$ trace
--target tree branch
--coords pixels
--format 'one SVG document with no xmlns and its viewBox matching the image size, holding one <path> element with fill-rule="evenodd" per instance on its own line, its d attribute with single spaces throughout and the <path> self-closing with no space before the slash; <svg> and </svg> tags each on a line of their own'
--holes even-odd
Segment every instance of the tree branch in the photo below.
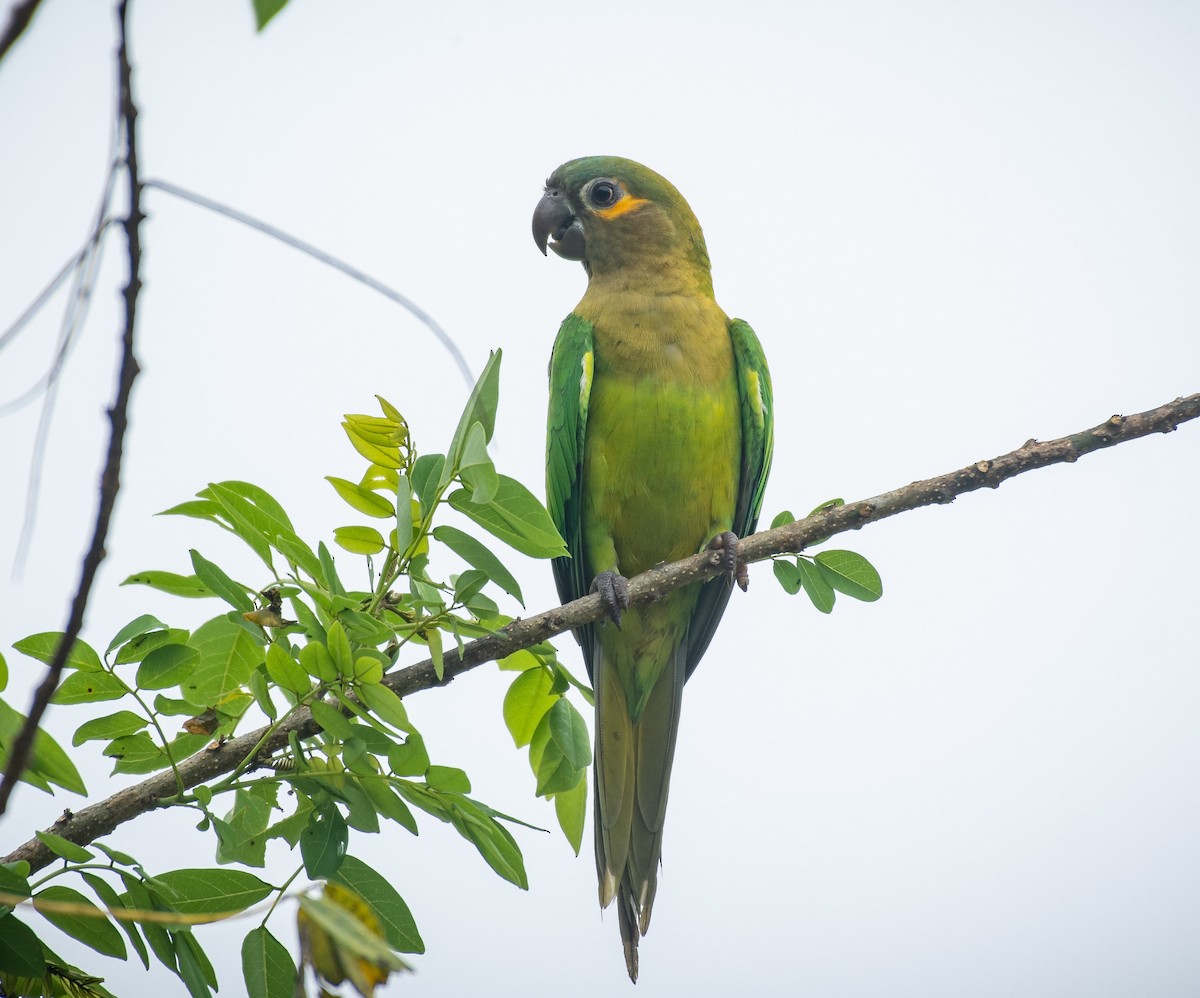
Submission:
<svg viewBox="0 0 1200 998">
<path fill-rule="evenodd" d="M 126 0 L 121 0 L 117 8 L 119 27 L 118 59 L 119 87 L 119 115 L 125 135 L 125 162 L 129 204 L 123 227 L 126 237 L 129 278 L 124 290 L 125 314 L 117 392 L 112 407 L 108 410 L 111 432 L 106 460 L 100 479 L 100 496 L 92 539 L 82 564 L 81 575 L 64 634 L 48 667 L 47 674 L 35 692 L 27 717 L 12 746 L 0 787 L 0 815 L 4 814 L 14 787 L 27 764 L 40 721 L 57 687 L 68 655 L 82 629 L 87 602 L 98 568 L 105 555 L 105 543 L 120 484 L 120 471 L 131 390 L 139 369 L 134 353 L 134 336 L 137 300 L 141 286 L 140 277 L 141 250 L 139 226 L 143 216 L 141 210 L 142 186 L 139 177 L 136 150 L 136 107 L 133 99 L 131 66 L 128 54 Z"/>
<path fill-rule="evenodd" d="M 10 11 L 8 22 L 0 36 L 0 61 L 4 58 L 12 46 L 29 26 L 41 0 L 22 0 L 13 5 Z"/>
<path fill-rule="evenodd" d="M 797 552 L 818 539 L 852 530 L 922 506 L 948 503 L 958 496 L 986 487 L 995 488 L 1014 476 L 1053 464 L 1072 463 L 1085 454 L 1155 433 L 1172 432 L 1179 424 L 1200 417 L 1200 392 L 1131 417 L 1114 416 L 1098 426 L 1045 443 L 1032 440 L 1010 453 L 860 501 L 829 509 L 789 524 L 742 539 L 739 552 L 746 561 L 762 561 L 778 554 Z M 439 682 L 430 659 L 385 676 L 384 683 L 400 696 L 441 685 L 482 664 L 601 618 L 605 613 L 600 596 L 591 595 L 560 607 L 512 623 L 497 634 L 486 636 L 444 655 L 444 679 Z M 73 814 L 66 813 L 48 831 L 84 845 L 116 829 L 119 825 L 168 801 L 177 791 L 175 773 L 166 771 Z M 659 566 L 628 581 L 631 605 L 656 602 L 675 589 L 719 573 L 722 554 L 706 551 L 675 563 Z M 184 785 L 189 788 L 234 770 L 258 745 L 268 729 L 260 728 L 188 759 L 177 768 Z M 280 726 L 259 751 L 270 754 L 286 745 L 290 731 L 304 739 L 318 731 L 310 710 L 302 709 Z M 2 864 L 24 859 L 37 871 L 56 857 L 35 837 L 1 859 Z"/>
</svg>

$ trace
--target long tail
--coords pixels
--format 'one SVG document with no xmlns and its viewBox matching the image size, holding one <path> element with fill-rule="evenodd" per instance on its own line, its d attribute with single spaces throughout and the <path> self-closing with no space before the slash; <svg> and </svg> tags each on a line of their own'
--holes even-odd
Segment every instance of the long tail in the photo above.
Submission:
<svg viewBox="0 0 1200 998">
<path fill-rule="evenodd" d="M 638 940 L 648 930 L 656 888 L 671 770 L 678 729 L 682 691 L 686 675 L 686 641 L 672 653 L 655 684 L 640 718 L 634 722 L 617 670 L 600 655 L 596 692 L 595 841 L 600 905 L 604 909 L 616 898 L 627 969 L 631 980 L 636 981 L 638 973 Z"/>
</svg>

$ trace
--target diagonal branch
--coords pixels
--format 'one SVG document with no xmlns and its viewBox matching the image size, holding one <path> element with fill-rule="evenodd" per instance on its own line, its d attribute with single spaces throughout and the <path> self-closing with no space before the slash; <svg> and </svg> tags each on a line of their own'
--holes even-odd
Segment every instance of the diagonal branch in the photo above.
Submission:
<svg viewBox="0 0 1200 998">
<path fill-rule="evenodd" d="M 27 764 L 39 723 L 58 684 L 68 655 L 82 628 L 87 603 L 98 568 L 105 555 L 105 541 L 120 485 L 120 469 L 132 387 L 139 370 L 134 353 L 134 335 L 140 280 L 141 251 L 140 234 L 142 187 L 139 176 L 136 152 L 136 110 L 132 89 L 132 70 L 128 54 L 126 0 L 121 0 L 117 8 L 119 27 L 118 64 L 120 86 L 119 113 L 125 136 L 125 163 L 128 186 L 128 212 L 123 221 L 130 277 L 124 290 L 125 314 L 117 392 L 112 406 L 108 411 L 111 427 L 109 446 L 100 481 L 100 496 L 92 539 L 82 565 L 80 579 L 65 631 L 43 680 L 35 692 L 27 717 L 12 746 L 0 787 L 0 816 L 4 813 L 16 782 Z"/>
<path fill-rule="evenodd" d="M 29 26 L 40 4 L 40 0 L 21 0 L 11 7 L 8 21 L 0 35 L 0 61 L 4 58 L 12 46 Z"/>
<path fill-rule="evenodd" d="M 1130 417 L 1114 416 L 1098 426 L 1045 443 L 1032 440 L 1010 453 L 860 501 L 820 512 L 799 521 L 753 535 L 741 541 L 740 552 L 746 561 L 759 561 L 801 550 L 818 539 L 852 530 L 922 506 L 948 503 L 958 496 L 986 487 L 995 488 L 1014 476 L 1053 464 L 1072 463 L 1086 454 L 1155 433 L 1172 432 L 1179 424 L 1200 417 L 1200 392 Z M 384 683 L 401 696 L 441 685 L 482 664 L 601 618 L 605 613 L 600 595 L 591 595 L 560 607 L 512 623 L 502 630 L 444 654 L 444 678 L 440 682 L 429 659 L 385 676 Z M 49 831 L 82 845 L 109 833 L 121 824 L 170 800 L 178 790 L 174 772 L 161 773 L 57 821 Z M 268 728 L 253 731 L 186 760 L 177 769 L 185 787 L 192 787 L 232 771 L 256 750 L 267 755 L 287 745 L 289 732 L 303 738 L 318 732 L 310 710 L 300 709 L 261 744 Z M 629 581 L 630 604 L 636 605 L 660 600 L 670 591 L 719 573 L 720 552 L 705 552 L 671 564 L 659 566 Z M 35 837 L 0 859 L 0 864 L 24 859 L 35 871 L 51 863 L 55 856 Z"/>
</svg>

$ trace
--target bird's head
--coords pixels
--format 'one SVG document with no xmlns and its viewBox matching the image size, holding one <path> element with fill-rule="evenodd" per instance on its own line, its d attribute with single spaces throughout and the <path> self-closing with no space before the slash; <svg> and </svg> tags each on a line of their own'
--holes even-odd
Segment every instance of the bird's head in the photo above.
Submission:
<svg viewBox="0 0 1200 998">
<path fill-rule="evenodd" d="M 590 277 L 613 274 L 633 265 L 655 271 L 665 266 L 684 267 L 708 278 L 709 260 L 702 231 L 689 205 L 669 181 L 639 163 L 619 157 L 597 156 L 574 159 L 557 168 L 547 181 L 544 193 L 533 214 L 533 238 L 544 255 L 548 247 L 565 259 L 582 262 Z"/>
</svg>

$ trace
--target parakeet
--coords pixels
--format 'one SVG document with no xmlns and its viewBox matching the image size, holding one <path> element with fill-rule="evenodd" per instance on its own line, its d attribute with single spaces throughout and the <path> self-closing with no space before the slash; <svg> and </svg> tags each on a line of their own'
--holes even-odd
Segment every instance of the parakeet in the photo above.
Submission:
<svg viewBox="0 0 1200 998">
<path fill-rule="evenodd" d="M 572 160 L 553 171 L 532 219 L 537 247 L 583 264 L 589 280 L 584 296 L 560 327 L 551 356 L 547 454 L 548 508 L 570 552 L 552 565 L 563 602 L 599 591 L 612 619 L 576 631 L 595 694 L 594 827 L 601 908 L 616 900 L 628 974 L 637 981 L 639 936 L 647 932 L 654 901 L 670 775 L 678 730 L 683 686 L 705 652 L 729 598 L 735 576 L 744 589 L 744 566 L 737 565 L 736 539 L 755 530 L 773 450 L 773 403 L 769 371 L 759 342 L 749 324 L 728 318 L 715 301 L 705 238 L 690 207 L 671 182 L 628 158 L 600 156 Z M 727 574 L 676 591 L 659 602 L 628 608 L 625 580 L 657 564 L 690 556 L 708 546 L 725 549 Z"/>
</svg>

